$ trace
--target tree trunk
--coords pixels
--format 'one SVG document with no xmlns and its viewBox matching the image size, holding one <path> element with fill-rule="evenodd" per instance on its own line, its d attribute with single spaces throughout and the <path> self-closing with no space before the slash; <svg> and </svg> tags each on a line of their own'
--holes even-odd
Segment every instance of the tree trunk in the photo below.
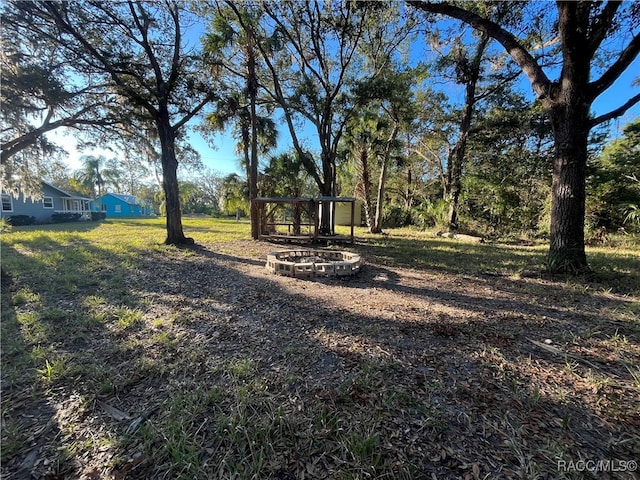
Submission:
<svg viewBox="0 0 640 480">
<path fill-rule="evenodd" d="M 177 245 L 184 245 L 193 244 L 194 240 L 185 236 L 183 232 L 177 175 L 177 169 L 178 165 L 175 152 L 175 135 L 173 129 L 170 124 L 168 111 L 165 107 L 162 108 L 159 116 L 156 120 L 161 146 L 161 158 L 163 178 L 162 183 L 165 196 L 166 217 L 167 237 L 164 244 Z"/>
<path fill-rule="evenodd" d="M 365 212 L 365 219 L 370 232 L 372 232 L 374 221 L 373 211 L 371 197 L 371 181 L 368 163 L 368 150 L 365 148 L 360 151 L 359 159 L 360 161 L 360 167 L 362 171 L 361 176 L 362 188 L 363 204 Z"/>
<path fill-rule="evenodd" d="M 462 186 L 462 168 L 476 100 L 475 94 L 480 74 L 482 58 L 490 37 L 483 32 L 481 38 L 478 43 L 473 57 L 470 62 L 461 61 L 458 67 L 460 71 L 459 75 L 465 84 L 465 101 L 460 124 L 460 136 L 449 158 L 448 177 L 449 181 L 448 190 L 448 198 L 450 202 L 448 218 L 449 228 L 452 232 L 458 230 L 459 226 L 458 212 L 459 208 L 459 198 Z"/>
<path fill-rule="evenodd" d="M 383 208 L 384 192 L 385 186 L 388 167 L 388 160 L 385 155 L 382 162 L 378 185 L 377 194 L 376 211 L 373 224 L 370 228 L 370 233 L 382 233 L 382 224 Z"/>
<path fill-rule="evenodd" d="M 251 133 L 250 131 L 251 127 L 250 122 L 248 123 L 243 119 L 240 126 L 242 142 L 243 159 L 245 171 L 245 175 L 247 187 L 247 191 L 250 192 L 251 174 L 251 162 L 250 151 Z"/>
<path fill-rule="evenodd" d="M 323 177 L 323 184 L 319 186 L 321 188 L 320 193 L 321 196 L 335 196 L 335 169 L 329 156 L 330 154 L 330 144 L 327 133 L 326 143 L 321 143 L 323 146 L 323 150 L 321 153 Z M 333 233 L 332 207 L 329 208 L 331 209 L 322 211 L 319 225 L 320 233 L 324 235 L 332 235 Z"/>
<path fill-rule="evenodd" d="M 547 262 L 549 270 L 554 273 L 584 273 L 590 271 L 586 258 L 584 236 L 585 203 L 586 193 L 586 173 L 588 134 L 588 107 L 582 108 L 568 108 L 551 111 L 550 115 L 554 131 L 555 153 L 553 168 L 550 237 L 550 246 Z"/>
<path fill-rule="evenodd" d="M 373 227 L 370 233 L 382 233 L 383 206 L 385 189 L 386 183 L 391 146 L 395 142 L 399 128 L 399 124 L 395 122 L 391 133 L 387 141 L 382 161 L 381 170 L 379 178 L 377 195 L 376 212 Z"/>
<path fill-rule="evenodd" d="M 259 225 L 260 225 L 257 206 L 253 200 L 257 197 L 258 170 L 257 137 L 257 124 L 256 101 L 258 86 L 258 82 L 256 76 L 256 65 L 253 38 L 250 34 L 247 46 L 247 70 L 248 74 L 247 81 L 247 87 L 250 103 L 251 133 L 251 149 L 249 185 L 250 209 L 251 237 L 256 241 L 259 237 Z"/>
<path fill-rule="evenodd" d="M 248 198 L 245 197 L 244 200 L 248 200 L 249 204 L 249 213 L 251 228 L 251 235 L 253 239 L 257 239 L 258 237 L 257 231 L 254 232 L 254 209 L 256 209 L 256 216 L 257 214 L 257 207 L 252 200 L 252 179 L 251 150 L 250 143 L 252 142 L 250 133 L 251 125 L 247 125 L 243 120 L 243 124 L 241 130 L 243 149 L 243 153 L 245 165 L 246 184 L 247 186 Z"/>
<path fill-rule="evenodd" d="M 595 2 L 556 2 L 558 13 L 557 25 L 562 53 L 562 68 L 559 80 L 552 83 L 536 60 L 512 34 L 493 22 L 481 17 L 470 11 L 442 2 L 427 2 L 408 0 L 409 4 L 427 12 L 444 14 L 458 19 L 491 36 L 500 42 L 526 75 L 551 121 L 554 133 L 555 153 L 553 168 L 550 246 L 547 262 L 549 270 L 554 273 L 581 273 L 590 271 L 586 258 L 584 240 L 585 191 L 588 135 L 591 127 L 623 114 L 637 101 L 634 97 L 620 107 L 594 119 L 589 119 L 589 109 L 594 100 L 614 83 L 636 58 L 640 50 L 639 37 L 633 35 L 630 43 L 620 42 L 616 60 L 604 69 L 602 76 L 596 82 L 590 79 L 592 62 L 596 66 L 613 51 L 603 55 L 595 53 L 604 42 L 609 42 L 608 34 L 617 24 L 615 13 L 621 2 L 608 2 L 598 14 L 599 4 Z"/>
<path fill-rule="evenodd" d="M 413 192 L 412 175 L 412 171 L 410 167 L 407 167 L 406 172 L 406 186 L 404 202 L 405 204 L 405 209 L 410 209 L 413 205 Z"/>
<path fill-rule="evenodd" d="M 458 218 L 459 200 L 461 189 L 462 165 L 466 148 L 466 143 L 468 131 L 461 131 L 461 136 L 453 150 L 449 159 L 448 172 L 448 190 L 446 198 L 449 202 L 448 222 L 449 230 L 454 231 L 458 230 L 459 226 Z M 472 109 L 465 108 L 465 112 Z"/>
<path fill-rule="evenodd" d="M 298 203 L 294 203 L 293 206 L 293 234 L 296 235 L 300 235 L 301 233 L 301 229 L 302 213 L 300 205 Z"/>
</svg>

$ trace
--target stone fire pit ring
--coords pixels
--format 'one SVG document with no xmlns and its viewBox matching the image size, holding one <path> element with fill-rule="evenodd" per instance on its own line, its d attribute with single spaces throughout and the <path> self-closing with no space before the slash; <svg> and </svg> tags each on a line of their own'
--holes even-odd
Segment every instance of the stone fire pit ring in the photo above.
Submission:
<svg viewBox="0 0 640 480">
<path fill-rule="evenodd" d="M 296 249 L 274 252 L 267 255 L 266 268 L 268 272 L 275 274 L 299 278 L 338 276 L 351 276 L 359 272 L 362 264 L 361 255 L 354 253 L 342 251 L 307 249 Z"/>
</svg>

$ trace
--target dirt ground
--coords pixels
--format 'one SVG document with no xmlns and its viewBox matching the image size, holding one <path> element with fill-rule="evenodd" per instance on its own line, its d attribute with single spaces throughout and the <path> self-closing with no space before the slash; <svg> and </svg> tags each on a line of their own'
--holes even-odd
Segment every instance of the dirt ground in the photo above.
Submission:
<svg viewBox="0 0 640 480">
<path fill-rule="evenodd" d="M 84 354 L 108 388 L 82 381 L 82 373 L 37 397 L 26 383 L 9 388 L 7 408 L 29 441 L 2 464 L 2 478 L 233 478 L 230 465 L 235 462 L 237 478 L 414 478 L 439 479 L 472 478 L 638 478 L 632 463 L 640 460 L 640 388 L 637 368 L 640 363 L 639 322 L 629 314 L 638 298 L 552 280 L 535 274 L 510 277 L 494 274 L 452 275 L 441 269 L 394 265 L 365 245 L 355 246 L 366 262 L 357 277 L 297 279 L 266 273 L 265 254 L 288 246 L 246 241 L 225 245 L 202 245 L 187 251 L 148 252 L 122 279 L 122 290 L 135 295 L 142 318 L 134 327 L 111 327 L 108 320 L 93 334 L 61 341 L 57 347 L 71 355 Z M 248 467 L 242 458 L 252 454 L 216 423 L 223 413 L 229 419 L 242 400 L 237 386 L 251 385 L 254 418 L 244 426 L 266 452 L 264 465 Z M 182 427 L 185 438 L 192 439 L 199 467 L 176 467 L 184 458 L 169 455 L 170 421 L 188 410 L 186 392 L 217 390 L 226 394 L 202 405 Z M 262 440 L 256 426 L 267 413 L 265 405 L 275 405 L 285 425 Z M 65 312 L 83 310 L 83 295 L 60 299 L 57 308 Z M 108 314 L 110 305 L 91 307 Z M 134 419 L 145 428 L 131 429 Z"/>
</svg>

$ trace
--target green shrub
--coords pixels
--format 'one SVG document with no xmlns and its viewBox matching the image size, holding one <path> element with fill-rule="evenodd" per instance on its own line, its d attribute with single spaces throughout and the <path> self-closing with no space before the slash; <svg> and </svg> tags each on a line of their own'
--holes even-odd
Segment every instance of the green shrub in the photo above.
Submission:
<svg viewBox="0 0 640 480">
<path fill-rule="evenodd" d="M 416 207 L 416 212 L 418 224 L 424 229 L 434 228 L 447 229 L 448 227 L 448 215 L 450 204 L 448 200 L 441 199 L 435 201 L 427 200 Z"/>
<path fill-rule="evenodd" d="M 35 217 L 27 215 L 15 215 L 8 217 L 7 222 L 8 223 L 13 226 L 23 226 L 30 225 L 34 224 L 36 220 Z"/>
<path fill-rule="evenodd" d="M 91 212 L 91 220 L 93 221 L 97 221 L 106 219 L 106 212 Z"/>
<path fill-rule="evenodd" d="M 398 206 L 392 206 L 385 209 L 383 213 L 383 228 L 397 228 L 407 226 L 412 224 L 412 214 L 410 209 L 403 208 Z"/>
<path fill-rule="evenodd" d="M 74 222 L 78 221 L 81 217 L 81 213 L 56 213 L 52 215 L 51 219 L 53 223 L 61 223 Z"/>
</svg>

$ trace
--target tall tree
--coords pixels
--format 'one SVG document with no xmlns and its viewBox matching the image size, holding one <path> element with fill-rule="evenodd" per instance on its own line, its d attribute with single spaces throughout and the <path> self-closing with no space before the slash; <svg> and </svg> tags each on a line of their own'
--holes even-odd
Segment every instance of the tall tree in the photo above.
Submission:
<svg viewBox="0 0 640 480">
<path fill-rule="evenodd" d="M 106 158 L 102 156 L 85 155 L 79 158 L 82 164 L 82 168 L 78 173 L 77 177 L 89 190 L 92 194 L 94 198 L 103 194 L 106 183 L 105 176 L 111 175 L 113 173 L 105 171 Z"/>
<path fill-rule="evenodd" d="M 220 212 L 220 203 L 222 179 L 221 174 L 210 169 L 204 169 L 194 180 L 197 186 L 203 201 L 206 205 L 210 206 L 211 214 Z"/>
<path fill-rule="evenodd" d="M 292 151 L 269 157 L 268 163 L 265 167 L 261 181 L 261 195 L 270 197 L 272 196 L 287 197 L 302 197 L 309 189 L 309 177 L 295 151 Z M 301 231 L 300 226 L 303 214 L 303 210 L 299 204 L 293 204 L 292 209 L 294 235 L 299 235 Z"/>
<path fill-rule="evenodd" d="M 477 100 L 476 91 L 481 69 L 481 62 L 489 41 L 489 35 L 481 33 L 471 56 L 466 55 L 463 49 L 457 49 L 457 56 L 455 60 L 455 67 L 459 83 L 464 84 L 464 103 L 460 117 L 458 138 L 448 157 L 447 168 L 447 188 L 446 195 L 449 205 L 448 223 L 451 230 L 458 230 L 458 206 L 462 182 L 463 163 L 472 122 L 475 104 Z"/>
<path fill-rule="evenodd" d="M 402 143 L 398 137 L 401 129 L 406 130 L 410 128 L 415 117 L 415 112 L 412 89 L 415 72 L 408 71 L 402 72 L 385 69 L 383 74 L 374 83 L 378 84 L 376 104 L 378 108 L 378 115 L 388 119 L 389 125 L 386 131 L 386 136 L 382 150 L 380 170 L 377 192 L 376 209 L 372 233 L 381 233 L 382 229 L 384 196 L 390 163 L 394 154 L 398 156 Z"/>
<path fill-rule="evenodd" d="M 529 100 L 522 94 L 502 94 L 484 103 L 484 108 L 477 112 L 472 135 L 468 143 L 459 213 L 474 222 L 475 228 L 482 229 L 488 234 L 506 235 L 517 234 L 529 236 L 548 232 L 548 210 L 551 187 L 551 165 L 553 157 L 551 127 L 540 105 L 531 106 Z"/>
<path fill-rule="evenodd" d="M 371 233 L 381 233 L 386 183 L 392 157 L 397 156 L 402 143 L 398 137 L 401 128 L 405 129 L 411 124 L 414 114 L 412 91 L 414 72 L 406 71 L 394 71 L 387 58 L 386 65 L 375 79 L 361 81 L 356 90 L 358 105 L 362 112 L 358 115 L 352 117 L 344 137 L 347 155 L 357 166 L 360 178 L 358 191 L 363 199 L 367 224 Z M 372 190 L 374 172 L 378 172 L 377 192 L 375 196 L 375 211 Z"/>
<path fill-rule="evenodd" d="M 386 142 L 386 135 L 389 125 L 387 121 L 374 114 L 365 111 L 361 114 L 353 117 L 348 125 L 347 132 L 344 138 L 345 157 L 351 160 L 358 178 L 355 188 L 356 195 L 362 199 L 365 215 L 365 219 L 370 232 L 375 233 L 375 218 L 372 188 L 374 172 L 379 170 L 378 161 L 382 157 Z"/>
<path fill-rule="evenodd" d="M 368 227 L 372 233 L 381 233 L 387 180 L 391 166 L 392 157 L 398 158 L 400 145 L 399 132 L 408 130 L 415 115 L 413 90 L 418 82 L 423 76 L 421 67 L 412 70 L 399 67 L 407 60 L 401 53 L 410 43 L 415 20 L 411 17 L 401 17 L 401 9 L 381 6 L 375 10 L 375 21 L 365 22 L 364 39 L 358 46 L 358 52 L 363 57 L 362 64 L 367 66 L 373 74 L 358 80 L 355 90 L 356 106 L 371 115 L 377 116 L 380 121 L 369 124 L 377 130 L 373 137 L 379 137 L 380 147 L 375 149 L 379 165 L 379 171 L 374 215 Z"/>
<path fill-rule="evenodd" d="M 235 124 L 231 135 L 237 140 L 236 153 L 241 155 L 241 165 L 245 170 L 248 184 L 249 202 L 258 196 L 258 172 L 259 160 L 257 156 L 257 152 L 263 155 L 277 145 L 278 131 L 274 122 L 271 118 L 259 115 L 253 120 L 249 103 L 240 92 L 235 91 L 220 99 L 216 104 L 215 111 L 207 116 L 207 123 L 201 130 L 225 131 L 230 123 Z M 258 235 L 257 210 L 251 207 L 251 232 L 252 238 L 257 239 Z"/>
<path fill-rule="evenodd" d="M 421 86 L 415 92 L 414 106 L 418 112 L 412 127 L 405 132 L 407 152 L 405 160 L 407 167 L 407 189 L 405 195 L 405 205 L 409 207 L 419 200 L 415 198 L 414 183 L 423 181 L 430 185 L 434 191 L 432 197 L 446 198 L 447 186 L 447 161 L 451 154 L 453 147 L 451 139 L 455 137 L 455 129 L 453 124 L 450 120 L 449 109 L 444 93 L 435 91 L 429 87 Z"/>
<path fill-rule="evenodd" d="M 478 109 L 486 109 L 486 99 L 497 94 L 508 95 L 509 84 L 520 74 L 519 70 L 512 68 L 494 69 L 495 65 L 504 64 L 504 53 L 491 51 L 491 37 L 485 33 L 472 30 L 472 34 L 456 25 L 450 26 L 443 32 L 435 28 L 430 34 L 430 46 L 438 52 L 434 67 L 450 81 L 460 85 L 463 90 L 463 103 L 459 110 L 453 110 L 452 115 L 457 134 L 447 157 L 444 187 L 444 198 L 449 204 L 448 222 L 450 231 L 457 230 L 459 226 L 459 204 L 463 181 L 464 166 L 468 143 L 472 134 L 474 118 Z M 507 26 L 520 21 L 517 8 L 507 3 L 485 2 L 468 3 L 466 7 L 479 14 L 484 14 L 493 21 Z"/>
<path fill-rule="evenodd" d="M 230 124 L 234 124 L 230 134 L 236 141 L 236 154 L 241 155 L 240 165 L 245 171 L 248 179 L 251 175 L 251 122 L 248 102 L 243 101 L 240 93 L 236 91 L 225 96 L 215 103 L 214 112 L 206 116 L 207 122 L 201 129 L 205 134 L 211 130 L 219 132 L 226 132 Z M 257 149 L 260 154 L 264 155 L 277 146 L 278 131 L 275 122 L 269 117 L 258 115 L 256 121 Z"/>
<path fill-rule="evenodd" d="M 56 44 L 81 65 L 83 73 L 100 77 L 127 103 L 131 104 L 131 110 L 153 123 L 161 146 L 162 180 L 166 204 L 167 244 L 184 244 L 193 243 L 192 239 L 185 237 L 182 226 L 177 176 L 176 139 L 189 121 L 203 109 L 214 97 L 214 89 L 202 82 L 212 77 L 204 74 L 201 63 L 194 46 L 188 46 L 183 34 L 186 25 L 194 20 L 181 2 L 165 0 L 161 2 L 100 2 L 94 1 L 72 2 L 11 2 L 12 6 L 24 19 L 25 27 L 40 35 L 42 39 Z"/>
<path fill-rule="evenodd" d="M 144 116 L 139 114 L 130 116 L 127 123 L 119 128 L 116 134 L 107 139 L 100 139 L 96 142 L 80 144 L 82 148 L 94 147 L 100 145 L 109 144 L 112 151 L 122 154 L 117 162 L 118 166 L 116 169 L 121 171 L 120 179 L 122 192 L 137 196 L 137 187 L 143 184 L 144 179 L 153 177 L 159 189 L 163 190 L 161 144 L 155 122 Z M 204 168 L 200 154 L 188 143 L 188 136 L 181 132 L 175 139 L 175 154 L 178 165 L 178 174 L 183 174 L 189 172 L 200 172 Z"/>
<path fill-rule="evenodd" d="M 557 80 L 550 80 L 541 61 L 534 56 L 534 48 L 527 39 L 520 39 L 505 27 L 468 9 L 449 3 L 435 3 L 418 0 L 408 0 L 409 4 L 426 12 L 446 15 L 468 24 L 499 42 L 525 74 L 552 124 L 555 144 L 555 155 L 553 167 L 550 245 L 547 262 L 551 272 L 578 273 L 589 271 L 585 250 L 584 230 L 585 220 L 585 190 L 588 136 L 592 127 L 621 115 L 640 100 L 640 93 L 622 101 L 620 106 L 598 117 L 592 117 L 589 112 L 593 103 L 629 67 L 640 51 L 640 14 L 632 3 L 579 1 L 575 2 L 557 2 L 557 35 L 559 39 L 562 69 Z"/>
<path fill-rule="evenodd" d="M 248 196 L 248 190 L 246 181 L 236 174 L 232 173 L 223 178 L 221 184 L 221 190 L 219 200 L 221 203 L 220 208 L 226 215 L 235 214 L 237 219 L 239 219 L 241 212 L 246 212 L 248 208 L 247 200 Z"/>
<path fill-rule="evenodd" d="M 305 2 L 286 1 L 271 3 L 267 2 L 260 4 L 265 12 L 265 19 L 262 23 L 265 30 L 261 36 L 264 40 L 256 45 L 267 68 L 268 76 L 263 82 L 265 88 L 281 110 L 295 149 L 306 170 L 315 181 L 321 195 L 332 196 L 336 194 L 336 173 L 337 153 L 345 127 L 355 110 L 355 98 L 353 90 L 359 81 L 376 76 L 379 72 L 375 64 L 365 64 L 359 55 L 358 47 L 365 38 L 366 31 L 373 22 L 379 22 L 381 18 L 372 14 L 385 11 L 387 6 L 373 2 L 327 2 L 313 1 Z M 313 129 L 319 150 L 319 158 L 314 157 L 310 147 L 306 144 L 301 125 L 307 126 Z M 323 231 L 331 231 L 330 215 L 322 215 L 320 226 Z M 405 31 L 399 28 L 398 35 Z"/>
<path fill-rule="evenodd" d="M 241 145 L 243 150 L 249 188 L 251 227 L 252 238 L 258 239 L 259 220 L 255 206 L 251 201 L 257 197 L 258 184 L 258 158 L 259 136 L 263 139 L 262 145 L 275 145 L 277 134 L 274 123 L 269 119 L 258 116 L 258 96 L 259 92 L 257 44 L 260 40 L 258 36 L 258 25 L 262 13 L 260 9 L 235 2 L 227 1 L 223 3 L 216 3 L 213 9 L 213 16 L 205 42 L 209 62 L 219 68 L 224 69 L 229 76 L 241 79 L 242 87 L 219 104 L 218 115 L 212 116 L 210 120 L 214 127 L 223 126 L 232 118 L 236 118 L 241 136 Z"/>
</svg>

